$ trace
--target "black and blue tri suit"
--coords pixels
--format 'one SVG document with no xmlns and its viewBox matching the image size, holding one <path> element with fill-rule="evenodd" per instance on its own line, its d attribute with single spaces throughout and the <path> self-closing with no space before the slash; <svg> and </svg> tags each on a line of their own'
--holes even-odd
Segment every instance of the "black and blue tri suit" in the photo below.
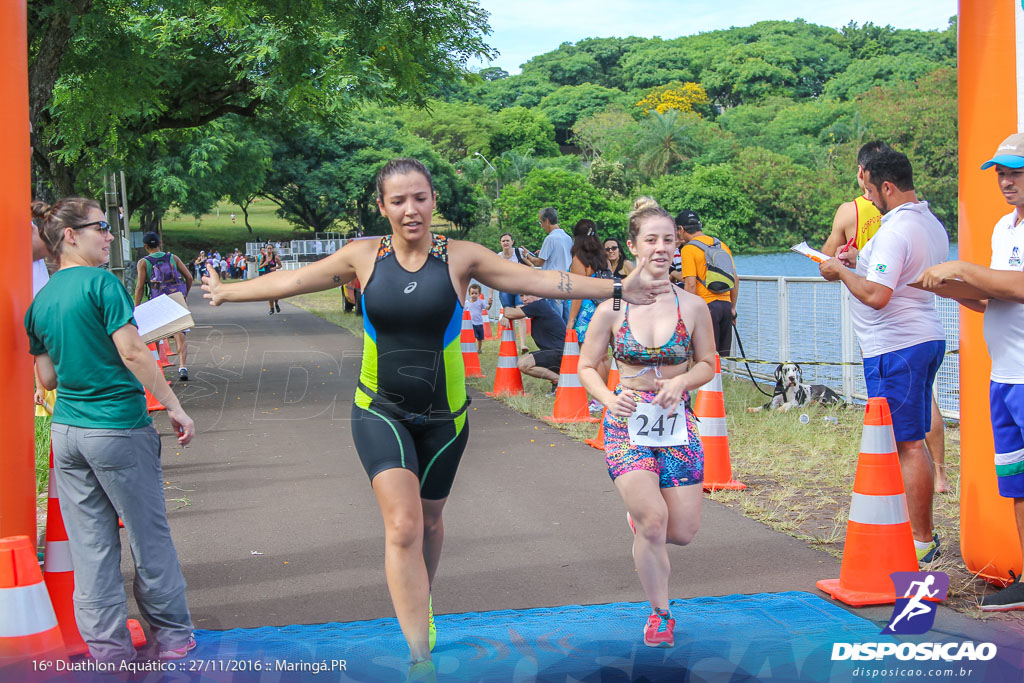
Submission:
<svg viewBox="0 0 1024 683">
<path fill-rule="evenodd" d="M 422 499 L 438 500 L 448 496 L 469 435 L 466 411 L 469 403 L 465 385 L 465 371 L 460 342 L 463 308 L 452 284 L 448 264 L 448 237 L 434 234 L 429 255 L 421 269 L 410 273 L 399 264 L 389 235 L 381 239 L 372 274 L 361 292 L 364 317 L 364 343 L 362 365 L 352 411 L 352 431 L 356 449 L 371 481 L 380 472 L 397 466 L 412 471 L 419 479 Z"/>
</svg>

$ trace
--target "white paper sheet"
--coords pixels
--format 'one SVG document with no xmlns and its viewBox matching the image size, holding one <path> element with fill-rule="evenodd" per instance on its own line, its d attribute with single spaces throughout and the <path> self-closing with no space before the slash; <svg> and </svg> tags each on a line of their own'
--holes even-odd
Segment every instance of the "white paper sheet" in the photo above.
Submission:
<svg viewBox="0 0 1024 683">
<path fill-rule="evenodd" d="M 161 295 L 151 300 L 141 304 L 134 309 L 134 315 L 140 336 L 144 338 L 151 332 L 162 326 L 166 325 L 190 314 L 187 308 L 182 306 L 166 295 Z"/>
<path fill-rule="evenodd" d="M 797 253 L 809 258 L 814 261 L 820 263 L 829 260 L 830 257 L 819 251 L 810 247 L 806 241 L 791 247 L 791 250 Z"/>
</svg>

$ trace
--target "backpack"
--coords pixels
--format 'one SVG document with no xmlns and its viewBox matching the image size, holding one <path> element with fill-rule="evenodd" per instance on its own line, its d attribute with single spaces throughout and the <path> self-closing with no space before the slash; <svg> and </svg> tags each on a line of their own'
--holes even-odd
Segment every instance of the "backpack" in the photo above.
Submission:
<svg viewBox="0 0 1024 683">
<path fill-rule="evenodd" d="M 163 294 L 178 292 L 185 295 L 185 287 L 184 280 L 173 261 L 173 255 L 166 251 L 162 256 L 154 257 L 148 255 L 144 257 L 150 266 L 148 285 L 151 299 Z"/>
<path fill-rule="evenodd" d="M 724 248 L 721 241 L 717 238 L 713 238 L 713 245 L 708 245 L 697 239 L 693 239 L 683 246 L 697 246 L 704 254 L 707 266 L 706 280 L 698 280 L 708 291 L 714 294 L 722 294 L 730 291 L 735 287 L 736 273 L 732 257 Z"/>
</svg>

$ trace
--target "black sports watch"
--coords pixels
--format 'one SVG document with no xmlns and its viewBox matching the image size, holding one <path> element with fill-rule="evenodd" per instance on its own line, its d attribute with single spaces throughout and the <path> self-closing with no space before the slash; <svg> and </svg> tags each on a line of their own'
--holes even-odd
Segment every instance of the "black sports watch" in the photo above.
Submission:
<svg viewBox="0 0 1024 683">
<path fill-rule="evenodd" d="M 622 282 L 620 277 L 613 277 L 613 310 L 616 311 L 620 310 L 622 297 Z"/>
</svg>

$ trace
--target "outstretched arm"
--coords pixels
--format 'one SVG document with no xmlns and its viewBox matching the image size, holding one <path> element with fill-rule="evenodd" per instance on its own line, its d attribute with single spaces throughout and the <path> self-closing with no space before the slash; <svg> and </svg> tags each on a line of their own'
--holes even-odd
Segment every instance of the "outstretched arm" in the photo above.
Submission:
<svg viewBox="0 0 1024 683">
<path fill-rule="evenodd" d="M 464 258 L 469 265 L 468 274 L 488 286 L 501 291 L 525 293 L 544 298 L 561 299 L 605 299 L 613 296 L 613 281 L 576 275 L 560 271 L 538 271 L 505 260 L 478 244 L 467 242 L 457 242 L 454 246 L 459 252 L 460 261 Z M 641 263 L 623 282 L 623 299 L 634 304 L 650 304 L 657 294 L 667 292 L 671 286 L 668 280 L 655 281 L 648 276 L 644 268 L 645 262 Z"/>
<path fill-rule="evenodd" d="M 281 270 L 249 280 L 226 284 L 221 281 L 215 270 L 211 269 L 209 275 L 202 277 L 204 296 L 214 306 L 229 302 L 260 301 L 285 298 L 296 295 L 325 290 L 345 284 L 356 277 L 356 262 L 370 250 L 376 247 L 372 242 L 353 242 L 331 255 L 297 270 L 291 271 Z"/>
</svg>

